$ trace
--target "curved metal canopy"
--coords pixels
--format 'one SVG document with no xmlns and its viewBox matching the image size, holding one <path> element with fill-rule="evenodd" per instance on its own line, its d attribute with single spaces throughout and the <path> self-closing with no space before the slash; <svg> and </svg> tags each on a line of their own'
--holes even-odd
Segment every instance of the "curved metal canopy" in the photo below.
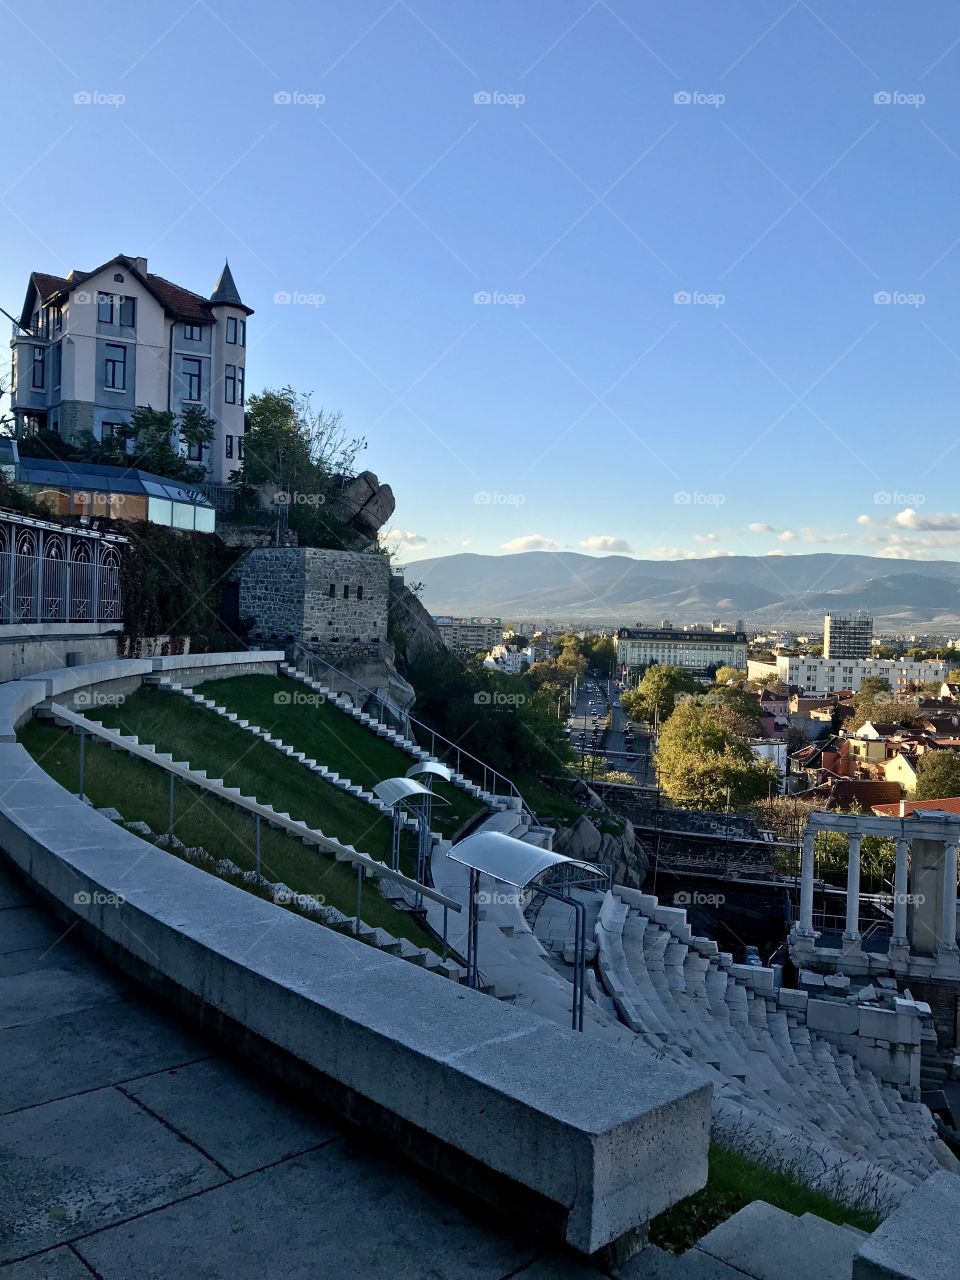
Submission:
<svg viewBox="0 0 960 1280">
<path fill-rule="evenodd" d="M 429 794 L 428 788 L 408 777 L 394 777 L 375 784 L 372 789 L 378 798 L 385 804 L 391 807 L 404 800 L 418 799 L 423 796 Z"/>
<path fill-rule="evenodd" d="M 427 774 L 439 777 L 444 780 L 450 781 L 453 776 L 453 771 L 446 766 L 436 762 L 418 762 L 409 768 L 405 774 L 408 778 L 418 774 Z"/>
<path fill-rule="evenodd" d="M 446 857 L 518 888 L 523 888 L 544 872 L 558 865 L 571 864 L 594 874 L 600 874 L 594 865 L 548 851 L 501 832 L 479 831 L 465 838 L 448 851 Z"/>
</svg>

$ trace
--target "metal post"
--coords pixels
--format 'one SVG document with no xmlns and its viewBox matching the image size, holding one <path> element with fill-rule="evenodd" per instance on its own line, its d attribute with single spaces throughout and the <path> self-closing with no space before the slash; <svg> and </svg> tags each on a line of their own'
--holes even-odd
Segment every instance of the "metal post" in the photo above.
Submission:
<svg viewBox="0 0 960 1280">
<path fill-rule="evenodd" d="M 399 803 L 394 805 L 392 814 L 393 820 L 391 866 L 394 871 L 399 870 L 400 852 L 402 811 Z"/>
<path fill-rule="evenodd" d="M 357 883 L 356 906 L 355 931 L 355 936 L 359 937 L 362 899 L 363 871 L 363 864 L 357 863 Z"/>
<path fill-rule="evenodd" d="M 168 834 L 172 836 L 174 828 L 174 798 L 175 776 L 172 772 L 169 777 L 168 819 Z"/>
<path fill-rule="evenodd" d="M 467 985 L 473 989 L 478 989 L 478 965 L 477 958 L 478 936 L 478 915 L 479 871 L 471 867 L 470 874 L 467 969 L 468 973 Z"/>
<path fill-rule="evenodd" d="M 80 730 L 79 755 L 79 796 L 82 802 L 84 798 L 85 772 L 85 748 L 86 732 L 82 727 Z"/>
<path fill-rule="evenodd" d="M 261 869 L 261 816 L 258 812 L 255 816 L 255 845 L 256 873 L 260 877 Z"/>
<path fill-rule="evenodd" d="M 446 904 L 443 905 L 443 943 L 442 958 L 446 959 L 448 951 L 448 908 Z"/>
</svg>

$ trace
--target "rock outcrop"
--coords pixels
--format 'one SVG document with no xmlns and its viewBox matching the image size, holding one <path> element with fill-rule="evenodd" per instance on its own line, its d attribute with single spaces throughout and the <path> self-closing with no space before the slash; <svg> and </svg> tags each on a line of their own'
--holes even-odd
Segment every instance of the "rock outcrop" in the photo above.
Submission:
<svg viewBox="0 0 960 1280">
<path fill-rule="evenodd" d="M 439 631 L 431 616 L 415 594 L 409 589 L 398 575 L 393 575 L 390 580 L 389 619 L 389 632 L 401 655 L 407 662 L 414 662 L 425 653 L 435 652 L 443 649 L 443 641 Z"/>
<path fill-rule="evenodd" d="M 381 484 L 377 476 L 368 470 L 354 477 L 343 477 L 343 487 L 340 493 L 329 501 L 328 507 L 332 515 L 357 533 L 371 540 L 375 540 L 380 530 L 393 515 L 396 504 L 391 487 L 387 484 Z"/>
<path fill-rule="evenodd" d="M 640 889 L 647 871 L 648 857 L 645 847 L 636 839 L 634 827 L 628 820 L 624 820 L 621 835 L 601 831 L 594 821 L 582 814 L 571 827 L 556 827 L 553 843 L 554 851 L 579 860 L 613 865 L 615 882 Z"/>
</svg>

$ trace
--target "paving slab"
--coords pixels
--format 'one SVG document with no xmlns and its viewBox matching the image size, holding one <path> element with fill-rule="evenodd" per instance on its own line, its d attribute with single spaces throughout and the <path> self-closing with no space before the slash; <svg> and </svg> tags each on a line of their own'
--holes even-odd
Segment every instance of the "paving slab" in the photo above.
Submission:
<svg viewBox="0 0 960 1280">
<path fill-rule="evenodd" d="M 0 977 L 0 1028 L 11 1028 L 62 1014 L 73 1013 L 122 997 L 124 989 L 116 980 L 90 969 L 50 965 L 34 970 Z"/>
<path fill-rule="evenodd" d="M 11 1065 L 0 1073 L 0 1114 L 185 1064 L 212 1055 L 207 1045 L 161 1010 L 141 997 L 137 1004 L 122 999 L 90 1009 L 62 1015 L 5 1031 L 3 1037 L 4 1060 Z"/>
<path fill-rule="evenodd" d="M 695 1249 L 691 1249 L 679 1256 L 650 1245 L 620 1269 L 619 1280 L 743 1280 L 746 1273 Z M 793 1280 L 785 1274 L 780 1280 Z"/>
<path fill-rule="evenodd" d="M 68 934 L 70 927 L 61 925 L 55 918 L 28 905 L 19 907 L 13 906 L 5 909 L 0 917 L 0 954 L 34 948 L 45 950 L 54 947 Z"/>
<path fill-rule="evenodd" d="M 211 1162 L 117 1089 L 104 1089 L 80 1096 L 58 1100 L 0 1118 L 0 1143 L 4 1151 L 4 1195 L 0 1199 L 0 1261 L 8 1261 L 66 1241 L 106 1225 L 123 1220 L 222 1182 L 226 1176 Z"/>
<path fill-rule="evenodd" d="M 305 1108 L 280 1096 L 275 1084 L 224 1059 L 212 1059 L 152 1075 L 122 1086 L 124 1091 L 213 1158 L 233 1176 L 244 1175 L 342 1136 L 342 1131 Z"/>
<path fill-rule="evenodd" d="M 0 1280 L 91 1280 L 93 1273 L 68 1247 L 59 1247 L 30 1259 L 0 1266 Z"/>
<path fill-rule="evenodd" d="M 208 1280 L 212 1277 L 246 1280 L 282 1275 L 284 1280 L 315 1280 L 320 1277 L 408 1280 L 441 1277 L 445 1280 L 502 1280 L 543 1252 L 491 1227 L 490 1214 L 476 1214 L 437 1195 L 426 1179 L 361 1145 L 346 1141 L 333 1144 L 77 1242 L 78 1252 L 104 1280 L 170 1280 Z"/>
</svg>

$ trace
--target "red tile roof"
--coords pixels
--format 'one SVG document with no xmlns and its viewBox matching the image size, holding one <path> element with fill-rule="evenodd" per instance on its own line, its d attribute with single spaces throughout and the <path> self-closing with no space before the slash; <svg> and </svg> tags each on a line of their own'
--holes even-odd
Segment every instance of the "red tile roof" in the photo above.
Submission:
<svg viewBox="0 0 960 1280">
<path fill-rule="evenodd" d="M 939 799 L 920 801 L 907 801 L 903 802 L 904 815 L 908 815 L 916 810 L 923 811 L 931 810 L 955 813 L 960 813 L 960 797 L 948 797 Z M 889 816 L 896 817 L 901 816 L 900 811 L 901 807 L 899 803 L 872 805 L 874 813 L 880 816 Z"/>
</svg>

